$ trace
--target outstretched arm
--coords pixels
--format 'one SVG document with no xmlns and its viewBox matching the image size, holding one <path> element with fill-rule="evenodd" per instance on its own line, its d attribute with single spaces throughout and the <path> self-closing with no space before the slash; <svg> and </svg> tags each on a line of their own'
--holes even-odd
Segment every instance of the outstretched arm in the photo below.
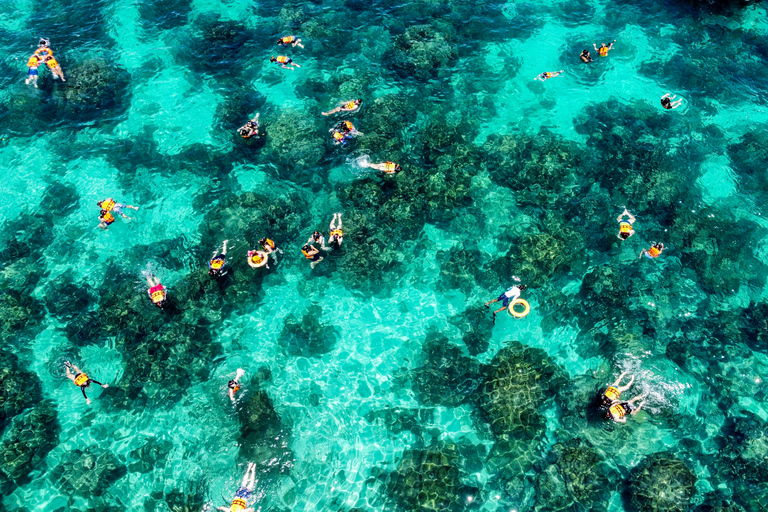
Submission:
<svg viewBox="0 0 768 512">
<path fill-rule="evenodd" d="M 227 250 L 227 246 L 228 240 L 225 240 L 223 243 L 222 254 L 225 255 L 226 255 Z"/>
<path fill-rule="evenodd" d="M 593 43 L 593 46 L 596 51 L 600 50 L 599 49 L 596 45 L 597 44 Z"/>
</svg>

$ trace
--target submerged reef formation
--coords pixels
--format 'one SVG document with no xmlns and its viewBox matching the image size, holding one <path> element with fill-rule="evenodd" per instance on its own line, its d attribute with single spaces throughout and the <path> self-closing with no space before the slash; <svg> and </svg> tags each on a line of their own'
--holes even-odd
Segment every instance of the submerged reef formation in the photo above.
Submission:
<svg viewBox="0 0 768 512">
<path fill-rule="evenodd" d="M 284 347 L 290 356 L 318 357 L 332 350 L 340 332 L 336 326 L 320 323 L 323 312 L 322 306 L 318 304 L 311 304 L 300 321 L 291 314 L 287 316 L 279 340 L 280 345 Z"/>
<path fill-rule="evenodd" d="M 430 334 L 422 346 L 422 357 L 423 365 L 412 371 L 413 389 L 416 396 L 421 403 L 428 406 L 440 405 L 448 407 L 455 407 L 469 400 L 475 393 L 482 380 L 481 364 L 475 359 L 464 356 L 460 348 L 450 343 L 447 337 L 436 334 Z"/>
<path fill-rule="evenodd" d="M 403 76 L 409 76 L 420 79 L 427 79 L 433 77 L 442 77 L 450 74 L 449 64 L 457 57 L 451 35 L 452 29 L 444 24 L 435 23 L 438 26 L 426 25 L 409 26 L 404 33 L 396 36 L 392 49 L 384 59 Z"/>
<path fill-rule="evenodd" d="M 270 397 L 262 390 L 258 390 L 258 384 L 255 380 L 247 387 L 253 390 L 237 412 L 240 423 L 240 446 L 239 457 L 244 461 L 254 462 L 259 466 L 258 473 L 266 475 L 278 476 L 289 473 L 293 466 L 295 457 L 293 452 L 290 448 L 291 434 L 289 429 L 283 426 L 280 418 L 275 410 Z"/>
<path fill-rule="evenodd" d="M 629 479 L 629 505 L 639 512 L 654 512 L 663 510 L 669 512 L 688 512 L 690 505 L 690 501 L 695 491 L 696 476 L 683 461 L 669 454 L 657 453 L 647 457 L 631 471 Z"/>
<path fill-rule="evenodd" d="M 42 397 L 41 381 L 36 374 L 21 367 L 18 359 L 14 354 L 0 350 L 0 433 L 12 418 L 27 408 L 39 402 Z"/>
<path fill-rule="evenodd" d="M 50 450 L 58 446 L 60 427 L 54 406 L 49 400 L 44 400 L 28 411 L 16 416 L 11 426 L 7 427 L 0 444 L 0 470 L 10 479 L 20 484 L 24 482 L 25 477 L 43 461 Z"/>
<path fill-rule="evenodd" d="M 88 498 L 103 495 L 115 481 L 126 475 L 127 469 L 113 453 L 97 445 L 91 445 L 83 450 L 77 449 L 66 452 L 61 463 L 54 470 L 56 477 L 56 485 L 64 493 L 70 495 L 77 495 Z"/>
<path fill-rule="evenodd" d="M 185 24 L 191 10 L 192 0 L 142 0 L 138 5 L 141 18 L 145 26 L 155 25 L 162 30 L 166 30 L 179 27 Z"/>
<path fill-rule="evenodd" d="M 131 99 L 130 74 L 124 69 L 111 62 L 98 58 L 81 61 L 67 69 L 67 79 L 66 86 L 54 88 L 53 97 L 58 115 L 80 123 L 116 121 L 127 111 Z"/>
</svg>

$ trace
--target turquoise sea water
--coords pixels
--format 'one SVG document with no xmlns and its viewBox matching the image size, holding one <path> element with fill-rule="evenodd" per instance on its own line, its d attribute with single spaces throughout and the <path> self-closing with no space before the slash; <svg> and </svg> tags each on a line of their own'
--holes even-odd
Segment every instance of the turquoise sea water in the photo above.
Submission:
<svg viewBox="0 0 768 512">
<path fill-rule="evenodd" d="M 3 510 L 189 511 L 229 504 L 249 461 L 257 463 L 259 478 L 250 504 L 258 510 L 485 510 L 489 511 L 630 510 L 768 510 L 768 333 L 766 207 L 768 56 L 766 9 L 761 2 L 650 1 L 606 2 L 427 1 L 406 3 L 177 0 L 15 0 L 0 5 L 0 160 L 5 171 L 0 207 L 0 485 Z M 623 424 L 606 423 L 594 405 L 595 396 L 625 370 L 636 377 L 625 398 L 646 395 L 644 409 Z M 299 249 L 315 228 L 326 233 L 334 212 L 343 212 L 344 244 L 311 270 Z M 38 90 L 24 84 L 27 60 L 40 36 L 48 37 L 68 80 L 62 84 L 41 68 Z M 520 321 L 500 312 L 494 326 L 484 305 L 519 279 L 532 312 Z M 244 254 L 267 235 L 285 251 L 269 270 L 248 268 Z M 110 196 L 141 208 L 101 231 L 96 202 Z M 63 373 L 67 359 L 110 388 L 89 387 L 90 406 Z M 154 272 L 168 289 L 170 306 L 161 312 L 148 301 L 143 272 Z M 207 262 L 227 238 L 230 275 L 219 282 L 207 275 Z M 343 148 L 332 145 L 328 129 L 345 117 L 363 133 Z M 383 177 L 358 165 L 361 158 L 402 163 L 403 173 Z M 636 235 L 620 243 L 616 218 L 625 206 L 637 216 Z M 266 137 L 244 142 L 234 131 L 258 112 Z M 352 115 L 323 117 L 320 112 L 359 96 L 364 105 Z M 227 382 L 240 367 L 246 371 L 235 407 L 227 398 Z M 269 65 L 269 55 L 287 55 L 302 66 L 292 71 Z M 666 112 L 658 101 L 667 91 L 684 98 L 680 108 Z M 301 38 L 305 48 L 278 47 L 274 40 L 289 33 Z M 656 240 L 666 245 L 657 261 L 637 257 Z M 599 59 L 591 44 L 615 41 L 609 57 Z M 540 72 L 564 70 L 562 76 L 534 82 Z M 577 56 L 587 47 L 596 61 L 585 66 Z"/>
</svg>

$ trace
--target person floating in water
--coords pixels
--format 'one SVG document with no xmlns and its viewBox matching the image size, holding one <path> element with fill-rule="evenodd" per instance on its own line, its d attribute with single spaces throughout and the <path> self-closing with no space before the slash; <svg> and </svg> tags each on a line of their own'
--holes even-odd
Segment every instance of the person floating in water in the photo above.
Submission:
<svg viewBox="0 0 768 512">
<path fill-rule="evenodd" d="M 26 85 L 32 84 L 36 88 L 38 88 L 37 82 L 39 77 L 39 67 L 41 63 L 41 58 L 36 55 L 32 55 L 29 59 L 27 64 L 28 66 L 28 75 L 25 81 Z"/>
<path fill-rule="evenodd" d="M 115 221 L 115 217 L 108 211 L 103 209 L 100 211 L 99 222 L 100 220 L 98 227 L 102 229 L 107 229 L 109 225 L 110 225 Z"/>
<path fill-rule="evenodd" d="M 277 44 L 281 45 L 286 48 L 289 44 L 293 47 L 300 46 L 298 47 L 305 48 L 301 43 L 301 39 L 294 37 L 296 36 L 286 36 L 278 39 Z"/>
<path fill-rule="evenodd" d="M 390 161 L 388 161 L 381 163 L 372 163 L 369 161 L 362 161 L 359 165 L 373 169 L 381 171 L 387 174 L 396 174 L 402 171 L 402 169 L 400 165 Z"/>
<path fill-rule="evenodd" d="M 325 245 L 325 239 L 323 235 L 318 231 L 314 231 L 312 235 L 308 238 L 307 243 L 310 244 L 319 244 L 322 250 L 326 250 L 331 249 Z"/>
<path fill-rule="evenodd" d="M 612 420 L 623 423 L 626 423 L 626 416 L 635 414 L 640 411 L 645 402 L 642 402 L 635 407 L 634 402 L 644 399 L 645 395 L 633 398 L 630 400 L 625 402 L 615 401 L 611 404 L 608 410 L 603 417 L 607 420 Z"/>
<path fill-rule="evenodd" d="M 633 224 L 636 220 L 634 216 L 625 208 L 622 214 L 617 218 L 617 222 L 619 222 L 619 232 L 617 237 L 622 240 L 626 240 L 630 237 L 635 234 L 635 230 L 633 228 Z M 623 220 L 624 216 L 628 216 L 626 220 Z"/>
<path fill-rule="evenodd" d="M 146 278 L 147 284 L 149 287 L 148 294 L 153 304 L 161 309 L 166 305 L 167 297 L 167 289 L 161 284 L 159 279 L 151 273 L 147 273 Z"/>
<path fill-rule="evenodd" d="M 255 463 L 249 463 L 240 486 L 233 499 L 229 507 L 221 506 L 216 509 L 222 512 L 255 512 L 254 507 L 248 507 L 247 501 L 255 489 L 255 475 L 256 467 Z"/>
<path fill-rule="evenodd" d="M 618 401 L 620 394 L 628 390 L 633 384 L 635 378 L 633 375 L 627 384 L 623 386 L 620 385 L 621 380 L 626 376 L 628 372 L 623 372 L 602 394 L 600 398 L 602 406 L 609 406 L 613 403 Z"/>
<path fill-rule="evenodd" d="M 348 120 L 344 120 L 336 124 L 330 131 L 334 139 L 335 143 L 345 145 L 348 140 L 355 136 L 360 135 L 360 132 L 358 132 L 352 123 Z"/>
<path fill-rule="evenodd" d="M 353 112 L 357 110 L 360 106 L 362 102 L 362 99 L 356 99 L 345 102 L 333 109 L 327 112 L 322 112 L 322 115 L 327 116 L 339 112 Z"/>
<path fill-rule="evenodd" d="M 661 253 L 663 251 L 664 247 L 663 243 L 653 243 L 649 249 L 641 251 L 639 258 L 644 256 L 650 259 L 654 259 L 658 257 Z"/>
<path fill-rule="evenodd" d="M 209 268 L 209 275 L 213 277 L 222 277 L 227 274 L 228 270 L 226 267 L 226 258 L 227 246 L 228 240 L 224 240 L 222 250 L 219 254 L 214 253 L 214 255 L 208 264 Z"/>
<path fill-rule="evenodd" d="M 283 250 L 277 247 L 275 242 L 270 239 L 266 237 L 259 240 L 259 243 L 263 250 L 267 255 L 272 257 L 275 263 L 277 263 L 277 253 L 283 254 Z"/>
<path fill-rule="evenodd" d="M 487 309 L 492 303 L 501 301 L 504 306 L 493 312 L 493 323 L 495 324 L 497 314 L 507 308 L 508 308 L 510 302 L 514 301 L 520 297 L 522 291 L 526 289 L 527 285 L 516 285 L 509 288 L 497 298 L 484 304 Z"/>
<path fill-rule="evenodd" d="M 103 210 L 109 212 L 113 212 L 119 214 L 124 218 L 131 219 L 123 212 L 123 208 L 127 208 L 132 209 L 138 211 L 139 207 L 124 204 L 120 203 L 116 203 L 113 198 L 108 198 L 102 201 L 97 201 L 97 205 Z"/>
<path fill-rule="evenodd" d="M 255 268 L 259 268 L 265 266 L 269 269 L 268 262 L 268 256 L 266 252 L 255 250 L 250 250 L 247 254 L 247 262 L 250 267 Z"/>
<path fill-rule="evenodd" d="M 343 233 L 342 228 L 341 213 L 334 213 L 333 218 L 329 226 L 330 233 L 329 234 L 329 244 L 336 249 L 340 248 L 343 241 Z"/>
<path fill-rule="evenodd" d="M 585 63 L 589 63 L 593 62 L 593 60 L 588 49 L 585 49 L 581 52 L 580 57 L 581 61 Z"/>
<path fill-rule="evenodd" d="M 667 93 L 661 97 L 661 102 L 662 106 L 666 109 L 674 109 L 680 106 L 683 100 L 682 97 L 676 101 L 671 101 L 676 98 L 676 94 L 670 97 L 671 93 Z"/>
<path fill-rule="evenodd" d="M 593 45 L 594 49 L 599 52 L 598 53 L 600 57 L 605 57 L 608 55 L 608 51 L 612 50 L 614 44 L 616 40 L 615 40 L 610 44 L 611 45 L 607 47 L 605 43 L 601 43 L 601 47 L 599 49 L 593 42 Z"/>
<path fill-rule="evenodd" d="M 58 62 L 52 55 L 49 55 L 44 58 L 44 60 L 54 77 L 54 79 L 59 78 L 64 82 L 66 82 L 62 69 Z"/>
<path fill-rule="evenodd" d="M 313 270 L 318 263 L 324 259 L 320 254 L 319 250 L 311 244 L 307 243 L 302 247 L 301 251 L 305 258 L 311 261 L 310 265 Z"/>
<path fill-rule="evenodd" d="M 245 125 L 238 129 L 238 134 L 242 137 L 246 139 L 256 136 L 259 136 L 259 125 L 258 121 L 259 117 L 259 113 L 257 113 L 255 117 L 251 120 L 246 123 Z"/>
<path fill-rule="evenodd" d="M 563 73 L 564 69 L 556 72 L 544 72 L 533 79 L 535 80 L 539 80 L 543 82 L 551 78 L 556 77 Z"/>
<path fill-rule="evenodd" d="M 231 400 L 234 404 L 236 400 L 234 395 L 240 390 L 239 380 L 246 372 L 242 369 L 238 368 L 234 379 L 228 382 L 228 393 Z"/>
<path fill-rule="evenodd" d="M 291 58 L 286 56 L 276 56 L 278 57 L 271 56 L 270 61 L 277 64 L 283 68 L 288 67 L 285 65 L 290 65 L 290 69 L 294 70 L 294 67 L 301 67 L 297 63 L 293 62 Z"/>
<path fill-rule="evenodd" d="M 95 380 L 90 378 L 76 366 L 65 360 L 64 364 L 66 368 L 66 376 L 76 385 L 81 388 L 82 393 L 85 398 L 88 405 L 92 402 L 90 400 L 86 394 L 86 388 L 92 383 L 99 385 L 105 389 L 109 387 L 107 384 L 103 384 Z"/>
</svg>

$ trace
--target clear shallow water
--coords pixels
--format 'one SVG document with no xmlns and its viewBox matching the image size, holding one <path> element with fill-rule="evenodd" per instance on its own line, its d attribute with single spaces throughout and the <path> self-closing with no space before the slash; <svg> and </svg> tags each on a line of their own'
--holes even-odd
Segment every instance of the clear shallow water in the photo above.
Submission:
<svg viewBox="0 0 768 512">
<path fill-rule="evenodd" d="M 765 510 L 766 369 L 764 178 L 765 13 L 761 3 L 725 15 L 666 3 L 667 17 L 656 2 L 610 3 L 359 4 L 187 2 L 182 1 L 51 4 L 36 23 L 20 23 L 14 13 L 34 11 L 35 2 L 10 2 L 0 13 L 4 44 L 0 157 L 6 169 L 2 199 L 3 299 L 2 351 L 4 372 L 22 372 L 33 393 L 26 397 L 3 373 L 2 506 L 9 510 L 195 510 L 229 502 L 248 460 L 259 462 L 258 506 L 265 510 L 435 509 L 536 510 L 682 510 L 734 501 L 746 510 Z M 623 370 L 637 375 L 629 396 L 648 394 L 646 410 L 617 426 L 602 424 L 589 402 Z M 334 211 L 344 211 L 345 244 L 311 272 L 298 251 L 306 236 L 327 226 Z M 39 34 L 48 36 L 69 80 L 66 88 L 43 71 L 38 92 L 23 85 L 25 59 Z M 532 313 L 518 322 L 501 313 L 495 327 L 481 305 L 507 287 L 513 274 L 527 282 Z M 327 130 L 337 120 L 318 113 L 353 96 L 365 98 L 362 110 L 350 117 L 363 134 L 346 150 L 330 147 Z M 272 271 L 256 276 L 242 262 L 246 249 L 268 234 L 286 251 Z M 108 196 L 142 208 L 103 231 L 96 228 L 97 201 Z M 146 301 L 142 270 L 153 270 L 169 288 L 174 310 L 161 314 Z M 201 269 L 226 237 L 234 276 L 217 287 Z M 90 407 L 62 373 L 67 358 L 111 388 L 89 390 Z M 386 181 L 351 165 L 360 156 L 400 161 L 406 172 Z M 232 133 L 258 110 L 268 134 L 264 146 L 244 145 Z M 638 234 L 622 245 L 615 241 L 616 216 L 626 204 L 638 217 Z M 616 50 L 588 67 L 577 61 L 580 49 L 616 38 Z M 232 408 L 225 387 L 238 367 L 247 371 L 240 402 Z M 655 239 L 668 246 L 659 261 L 637 260 L 637 253 Z M 508 346 L 518 356 L 506 381 L 492 379 Z M 303 67 L 290 72 L 266 65 L 269 55 L 288 54 Z M 47 407 L 56 411 L 50 432 L 24 424 Z M 657 99 L 669 90 L 685 98 L 682 108 L 661 110 Z M 272 41 L 290 32 L 302 38 L 306 48 L 280 49 Z M 544 69 L 566 72 L 544 83 L 531 80 Z M 637 495 L 676 494 L 661 506 Z M 94 59 L 110 62 L 95 71 L 77 67 Z M 314 324 L 302 335 L 285 334 L 301 322 Z M 738 50 L 724 62 L 711 56 L 730 48 Z M 440 470 L 423 461 L 440 451 Z M 490 426 L 514 417 L 506 433 Z M 62 287 L 64 275 L 78 288 Z"/>
</svg>

